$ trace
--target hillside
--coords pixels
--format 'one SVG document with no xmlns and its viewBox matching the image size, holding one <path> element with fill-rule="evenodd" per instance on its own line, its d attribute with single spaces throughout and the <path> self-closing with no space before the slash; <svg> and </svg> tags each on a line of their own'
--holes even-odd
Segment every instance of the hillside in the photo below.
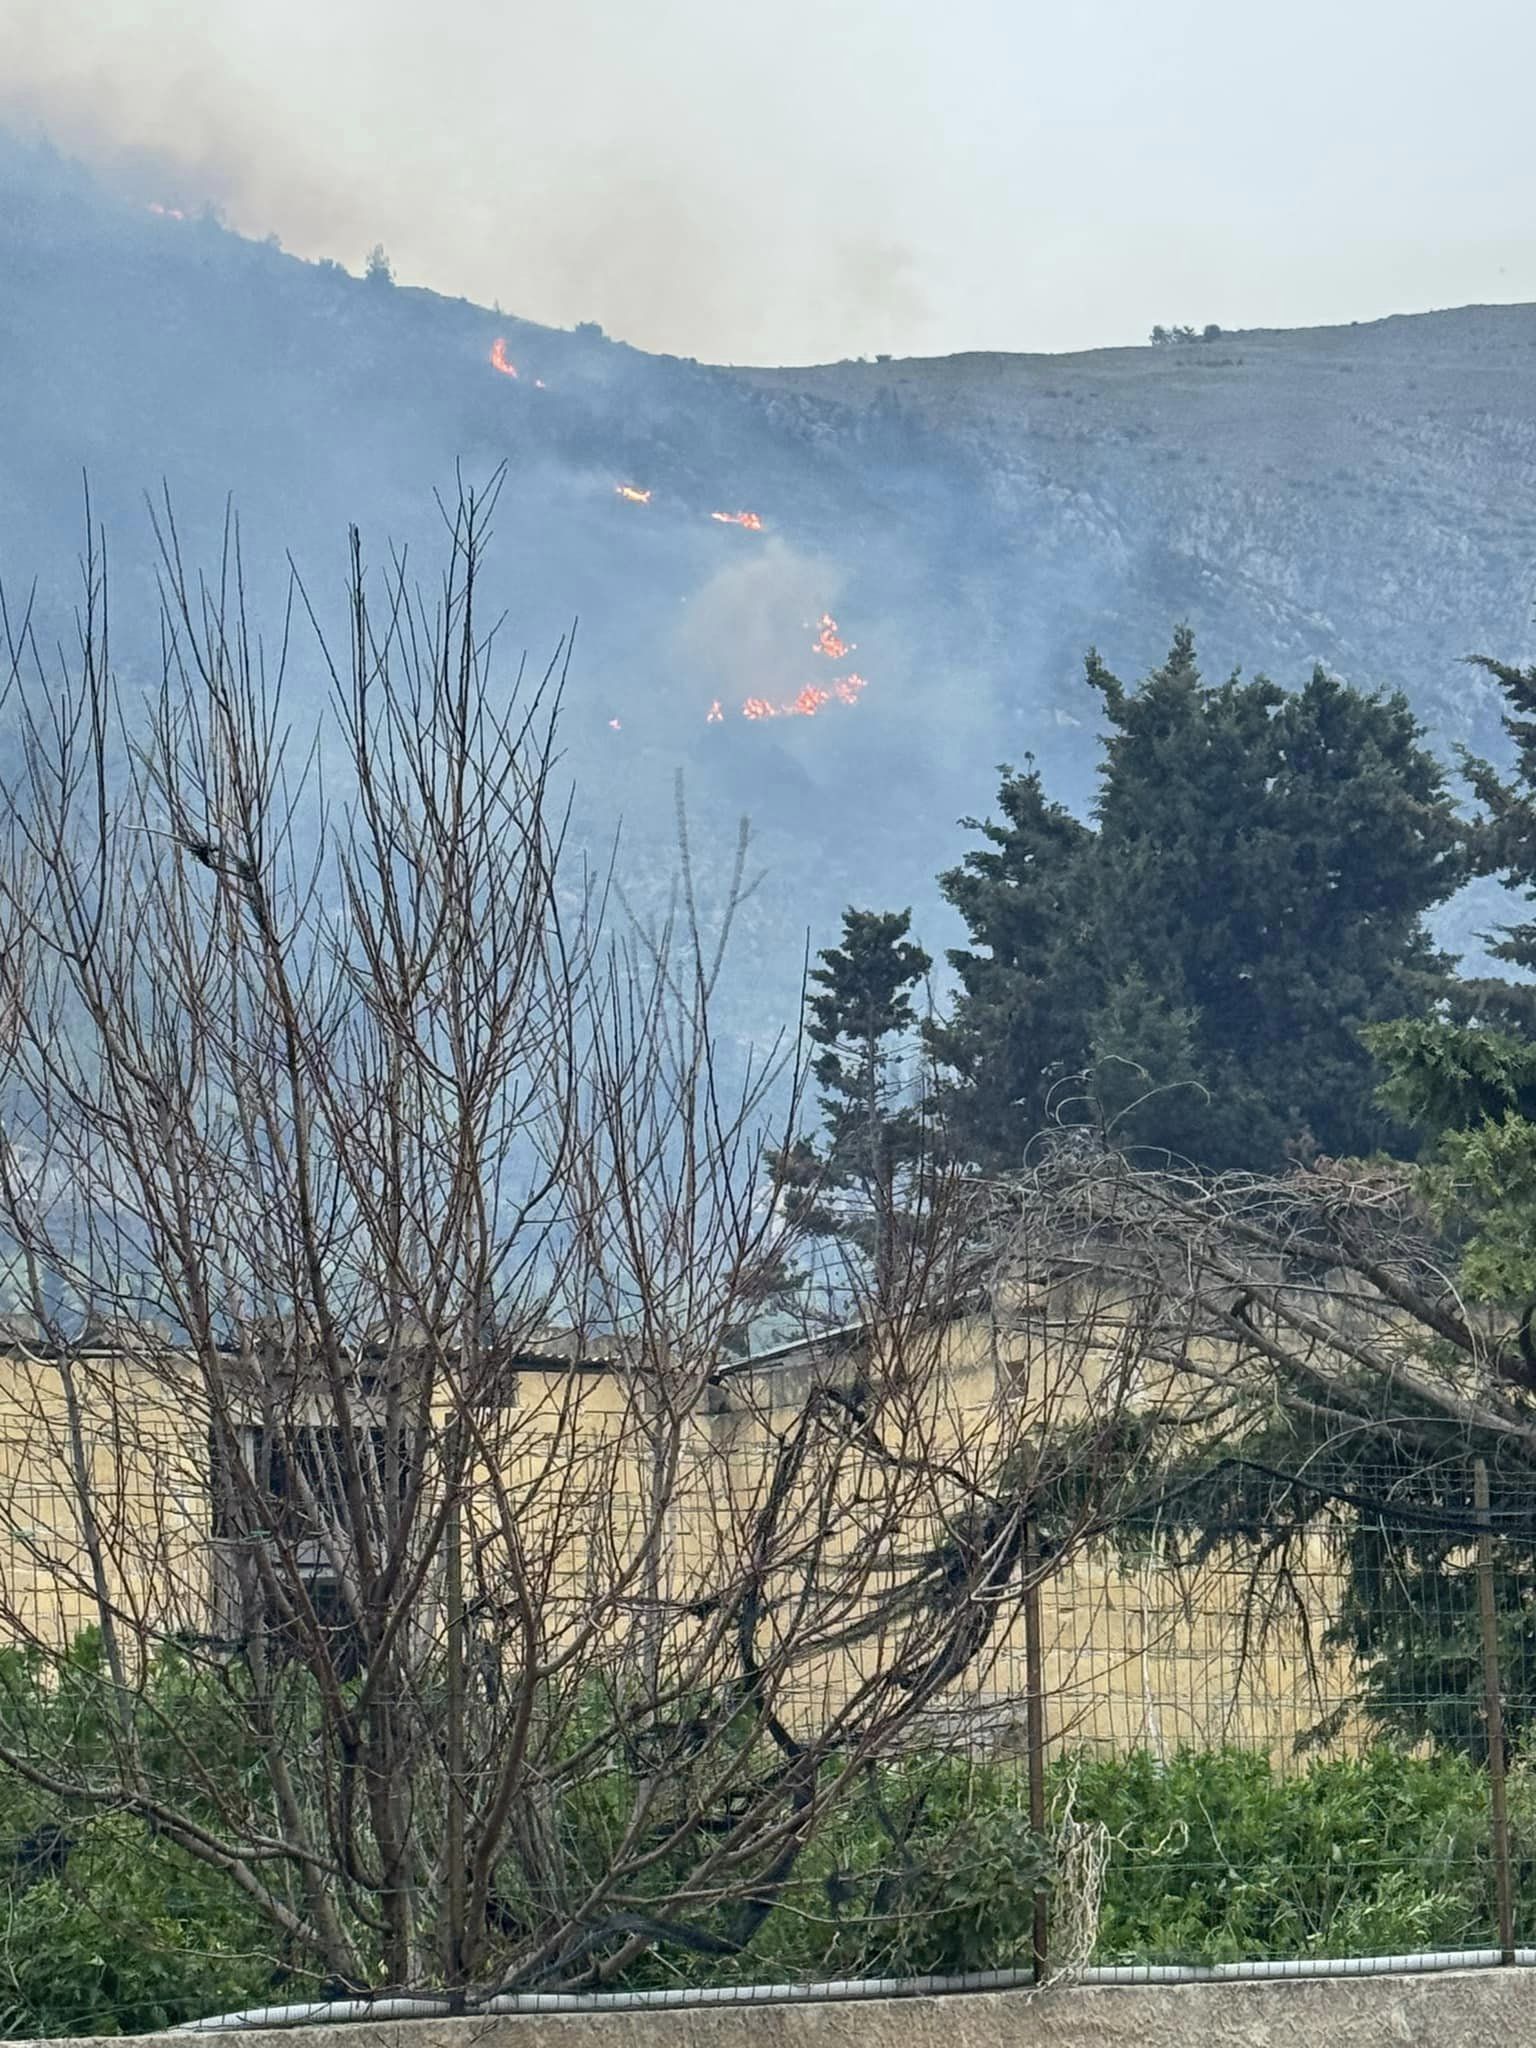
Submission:
<svg viewBox="0 0 1536 2048">
<path fill-rule="evenodd" d="M 744 1031 L 776 1022 L 791 999 L 807 930 L 822 943 L 842 902 L 918 903 L 932 943 L 932 872 L 958 851 L 957 817 L 986 807 L 996 762 L 1034 753 L 1074 803 L 1092 798 L 1092 711 L 1079 660 L 1092 642 L 1127 676 L 1159 658 L 1176 618 L 1193 622 L 1210 670 L 1239 663 L 1296 682 L 1319 659 L 1357 681 L 1404 688 L 1440 743 L 1494 744 L 1494 696 L 1459 659 L 1473 648 L 1529 657 L 1536 541 L 1536 307 L 1468 309 L 1332 330 L 1244 333 L 1186 347 L 739 371 L 644 355 L 588 329 L 556 331 L 426 292 L 365 282 L 196 221 L 125 207 L 59 160 L 0 141 L 0 571 L 12 587 L 38 580 L 38 615 L 52 631 L 67 622 L 80 537 L 82 470 L 113 545 L 118 665 L 149 675 L 154 559 L 141 497 L 165 481 L 190 555 L 212 555 L 232 492 L 258 604 L 276 604 L 290 549 L 326 610 L 337 604 L 348 521 L 361 523 L 372 560 L 401 542 L 430 574 L 435 490 L 507 467 L 493 570 L 508 652 L 541 667 L 578 616 L 565 733 L 590 838 L 622 824 L 641 898 L 658 901 L 669 859 L 675 774 L 684 773 L 697 844 L 728 853 L 737 813 L 751 812 L 766 879 L 749 906 L 744 943 L 755 972 L 732 1011 Z M 320 666 L 306 650 L 291 676 L 295 700 L 320 700 Z"/>
</svg>

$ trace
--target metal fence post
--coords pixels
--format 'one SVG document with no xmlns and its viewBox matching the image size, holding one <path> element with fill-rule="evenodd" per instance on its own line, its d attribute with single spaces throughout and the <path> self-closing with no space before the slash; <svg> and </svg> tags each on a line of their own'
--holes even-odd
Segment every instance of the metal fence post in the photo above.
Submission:
<svg viewBox="0 0 1536 2048">
<path fill-rule="evenodd" d="M 1506 1765 L 1502 1710 L 1502 1694 L 1494 1580 L 1489 1478 L 1485 1461 L 1479 1458 L 1474 1465 L 1474 1507 L 1478 1524 L 1477 1565 L 1485 1716 L 1488 1750 L 1489 1796 L 1499 1942 L 1503 1964 L 1512 1965 L 1515 1960 L 1514 1918 L 1507 1806 Z"/>
<path fill-rule="evenodd" d="M 1030 1825 L 1037 1842 L 1043 1845 L 1046 1825 L 1044 1663 L 1040 1603 L 1040 1559 L 1036 1532 L 1032 1520 L 1026 1530 L 1024 1606 L 1026 1669 L 1026 1729 Z M 1032 1960 L 1035 1983 L 1044 1983 L 1048 1965 L 1048 1895 L 1042 1887 L 1033 1894 Z"/>
<path fill-rule="evenodd" d="M 444 1526 L 446 1673 L 447 1708 L 446 1749 L 445 1856 L 448 1908 L 444 1961 L 449 1995 L 457 2010 L 462 2008 L 467 1940 L 466 1775 L 465 1615 L 461 1497 L 464 1449 L 461 1417 L 454 1416 L 446 1431 L 445 1483 L 448 1490 Z"/>
</svg>

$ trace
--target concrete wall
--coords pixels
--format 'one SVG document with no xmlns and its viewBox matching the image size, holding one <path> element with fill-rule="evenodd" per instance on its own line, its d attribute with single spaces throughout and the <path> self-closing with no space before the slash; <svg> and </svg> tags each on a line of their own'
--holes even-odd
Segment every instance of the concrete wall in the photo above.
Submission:
<svg viewBox="0 0 1536 2048">
<path fill-rule="evenodd" d="M 1250 1628 L 1249 1559 L 1222 1556 L 1195 1573 L 1101 1552 L 1072 1558 L 1042 1588 L 1048 1738 L 1055 1748 L 1112 1752 L 1240 1744 L 1290 1760 L 1298 1736 L 1356 1690 L 1348 1662 L 1315 1645 L 1337 1602 L 1337 1574 L 1323 1555 L 1310 1560 L 1311 1636 L 1284 1600 L 1264 1628 Z M 93 1506 L 113 1595 L 147 1652 L 169 1637 L 234 1634 L 239 1626 L 216 1597 L 206 1393 L 195 1365 L 100 1351 L 76 1366 Z M 594 1595 L 620 1579 L 644 1538 L 647 1465 L 635 1395 L 620 1375 L 552 1366 L 519 1371 L 516 1398 L 488 1424 L 499 1478 L 516 1496 L 519 1531 L 547 1566 L 543 1619 L 550 1639 L 589 1616 Z M 985 1488 L 1041 1422 L 1075 1423 L 1122 1398 L 1151 1407 L 1165 1398 L 1164 1376 L 1137 1358 L 1133 1393 L 1111 1393 L 1136 1332 L 1070 1302 L 1058 1314 L 961 1317 L 902 1338 L 923 1433 L 958 1472 Z M 691 1656 L 687 1606 L 720 1590 L 748 1549 L 777 1454 L 817 1385 L 850 1386 L 869 1370 L 869 1341 L 858 1338 L 732 1370 L 687 1435 L 667 1533 L 668 1651 Z M 57 1367 L 42 1358 L 0 1348 L 0 1641 L 33 1641 L 56 1652 L 98 1616 L 80 1530 L 72 1449 Z M 910 1739 L 1006 1759 L 1021 1751 L 1025 1716 L 1024 1629 L 1017 1611 L 999 1623 L 987 1656 L 933 1705 Z M 871 1673 L 897 1662 L 908 1637 L 895 1629 L 801 1658 L 780 1684 L 776 1709 L 792 1728 L 817 1729 Z M 905 1508 L 904 1548 L 918 1552 L 970 1498 L 937 1486 L 926 1511 L 916 1496 Z M 500 1555 L 499 1487 L 476 1487 L 464 1512 L 471 1539 L 486 1536 L 493 1570 Z M 821 1438 L 802 1495 L 809 1502 L 843 1453 Z M 627 1626 L 621 1615 L 603 1623 L 605 1654 L 623 1657 Z M 822 1604 L 826 1622 L 805 1632 L 840 1639 L 847 1620 Z M 794 1567 L 768 1590 L 790 1612 Z M 1360 1733 L 1351 1721 L 1336 1738 L 1347 1749 Z"/>
<path fill-rule="evenodd" d="M 293 2031 L 253 2030 L 241 2036 L 250 2048 L 1272 2048 L 1497 2048 L 1536 2037 L 1536 1971 L 1486 1971 L 1412 1977 L 1016 1993 L 798 2006 L 750 2006 L 613 2014 L 361 2024 Z M 165 2048 L 184 2035 L 147 2037 Z"/>
</svg>

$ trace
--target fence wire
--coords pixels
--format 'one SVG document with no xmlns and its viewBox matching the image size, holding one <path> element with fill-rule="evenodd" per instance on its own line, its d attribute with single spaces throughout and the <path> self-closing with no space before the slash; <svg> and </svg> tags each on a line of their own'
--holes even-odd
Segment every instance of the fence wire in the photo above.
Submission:
<svg viewBox="0 0 1536 2048">
<path fill-rule="evenodd" d="M 962 1672 L 871 1756 L 781 1874 L 750 1944 L 710 1946 L 665 1908 L 604 1993 L 777 1996 L 788 1983 L 1046 1980 L 1485 1950 L 1515 1960 L 1536 1941 L 1536 1493 L 1497 1483 L 1485 1507 L 1471 1466 L 1413 1490 L 1401 1473 L 1356 1468 L 1346 1491 L 1328 1493 L 1294 1474 L 1269 1473 L 1265 1510 L 1213 1521 L 1144 1515 L 1039 1563 L 1037 1583 L 998 1614 Z M 0 1842 L 0 2023 L 12 2034 L 131 2030 L 184 2022 L 209 2012 L 338 1996 L 243 1909 L 238 1888 L 175 1854 L 112 1800 L 59 1800 L 48 1790 L 53 1759 L 89 1735 L 90 1690 L 70 1675 L 99 1669 L 78 1531 L 59 1495 L 17 1461 L 5 1500 L 0 1606 L 21 1628 L 0 1661 Z M 575 1788 L 520 1819 L 548 1836 L 545 1868 L 594 1866 L 613 1815 L 635 1798 L 637 1761 L 599 1745 Z M 834 1717 L 858 1670 L 825 1658 L 780 1683 L 775 1710 L 790 1729 Z M 184 1569 L 199 1508 L 118 1487 L 121 1514 L 141 1518 L 162 1563 L 170 1523 Z M 191 1706 L 181 1726 L 172 1677 L 153 1709 L 202 1770 Z M 581 1561 L 567 1558 L 549 1597 L 573 1597 Z M 147 1615 L 155 1592 L 147 1579 L 121 1596 Z"/>
</svg>

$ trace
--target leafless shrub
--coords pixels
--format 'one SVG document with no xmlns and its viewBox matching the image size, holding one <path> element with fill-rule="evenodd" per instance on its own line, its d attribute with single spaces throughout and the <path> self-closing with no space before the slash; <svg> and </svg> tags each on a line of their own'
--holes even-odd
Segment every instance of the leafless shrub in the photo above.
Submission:
<svg viewBox="0 0 1536 2048">
<path fill-rule="evenodd" d="M 606 1982 L 655 1944 L 734 1954 L 754 1937 L 826 1814 L 947 1690 L 986 1667 L 1043 1564 L 1032 1539 L 1054 1406 L 1091 1467 L 1129 1395 L 1141 1340 L 1126 1321 L 1109 1368 L 1085 1326 L 1047 1336 L 975 1429 L 959 1409 L 944 1334 L 996 1261 L 996 1223 L 954 1174 L 932 1172 L 852 1374 L 817 1361 L 791 1399 L 752 1373 L 722 1374 L 723 1343 L 793 1251 L 764 1161 L 791 1134 L 800 1074 L 794 1047 L 727 1076 L 709 1030 L 719 936 L 701 930 L 685 875 L 672 920 L 647 931 L 610 917 L 604 876 L 573 869 L 556 788 L 559 669 L 500 693 L 476 602 L 491 501 L 467 493 L 449 512 L 448 566 L 435 604 L 416 597 L 400 564 L 373 578 L 353 537 L 349 644 L 326 659 L 332 707 L 319 735 L 293 735 L 283 689 L 307 603 L 298 584 L 274 649 L 247 618 L 234 540 L 212 584 L 194 579 L 163 513 L 163 672 L 147 706 L 119 688 L 108 657 L 105 554 L 92 536 L 77 655 L 55 670 L 25 618 L 7 617 L 11 705 L 20 733 L 0 876 L 0 1217 L 32 1337 L 8 1349 L 0 1628 L 48 1661 L 84 1623 L 100 1632 L 105 1749 L 42 1755 L 0 1702 L 0 1763 L 72 1809 L 125 1808 L 246 1894 L 294 1972 L 357 1988 L 447 1984 L 469 2004 L 505 1988 Z M 1097 1512 L 1087 1486 L 1052 1531 L 1058 1559 Z"/>
<path fill-rule="evenodd" d="M 1496 1447 L 1503 1458 L 1536 1456 L 1536 1417 L 1530 1402 L 1536 1371 L 1525 1331 L 1463 1297 L 1450 1255 L 1426 1217 L 1412 1166 L 1323 1160 L 1280 1176 L 1201 1176 L 1166 1163 L 1147 1165 L 1073 1135 L 1049 1147 L 1018 1191 L 1029 1225 L 1027 1279 L 1065 1292 L 1112 1290 L 1145 1335 L 1145 1364 L 1201 1395 L 1204 1427 L 1217 1433 L 1274 1404 L 1335 1434 L 1389 1428 L 1426 1451 Z"/>
</svg>

